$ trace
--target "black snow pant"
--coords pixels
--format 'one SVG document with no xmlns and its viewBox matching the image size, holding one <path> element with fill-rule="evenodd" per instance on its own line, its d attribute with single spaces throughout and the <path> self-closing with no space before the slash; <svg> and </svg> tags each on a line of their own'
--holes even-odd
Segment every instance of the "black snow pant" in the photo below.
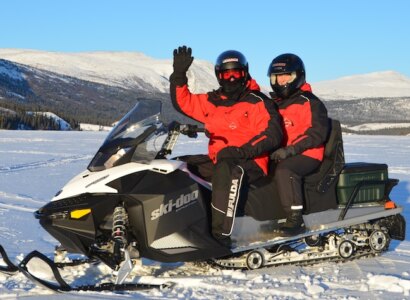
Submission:
<svg viewBox="0 0 410 300">
<path fill-rule="evenodd" d="M 199 177 L 212 182 L 212 199 L 211 203 L 212 213 L 212 234 L 217 239 L 223 239 L 231 235 L 233 228 L 239 202 L 240 192 L 251 183 L 265 175 L 260 168 L 253 160 L 244 160 L 224 159 L 215 164 L 211 160 L 207 155 L 193 155 L 189 156 L 180 157 L 180 159 L 187 162 L 189 170 Z"/>
<path fill-rule="evenodd" d="M 279 197 L 282 205 L 286 213 L 290 214 L 292 210 L 299 210 L 303 209 L 303 177 L 304 177 L 314 172 L 320 165 L 320 161 L 304 155 L 297 155 L 281 161 L 276 165 L 274 176 L 274 181 L 277 187 Z"/>
</svg>

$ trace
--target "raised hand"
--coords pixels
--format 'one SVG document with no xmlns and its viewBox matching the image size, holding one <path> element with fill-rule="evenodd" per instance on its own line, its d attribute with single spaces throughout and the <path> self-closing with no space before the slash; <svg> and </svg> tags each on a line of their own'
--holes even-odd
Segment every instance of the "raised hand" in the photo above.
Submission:
<svg viewBox="0 0 410 300">
<path fill-rule="evenodd" d="M 184 46 L 176 48 L 175 51 L 174 49 L 173 56 L 174 56 L 173 63 L 174 72 L 177 73 L 186 73 L 188 70 L 194 59 L 192 55 L 192 49 L 188 47 Z"/>
</svg>

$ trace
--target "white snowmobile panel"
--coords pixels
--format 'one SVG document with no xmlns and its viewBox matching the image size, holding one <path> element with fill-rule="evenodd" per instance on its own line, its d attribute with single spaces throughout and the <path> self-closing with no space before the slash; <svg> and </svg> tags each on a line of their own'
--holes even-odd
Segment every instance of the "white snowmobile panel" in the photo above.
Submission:
<svg viewBox="0 0 410 300">
<path fill-rule="evenodd" d="M 158 160 L 152 161 L 148 164 L 144 164 L 132 162 L 105 170 L 97 172 L 86 171 L 75 177 L 66 184 L 56 195 L 51 201 L 54 201 L 87 193 L 117 193 L 117 190 L 111 187 L 107 186 L 107 183 L 111 182 L 116 179 L 126 176 L 126 175 L 147 170 L 167 174 L 172 172 L 179 168 L 184 163 L 179 161 L 171 161 L 163 159 L 164 160 Z"/>
</svg>

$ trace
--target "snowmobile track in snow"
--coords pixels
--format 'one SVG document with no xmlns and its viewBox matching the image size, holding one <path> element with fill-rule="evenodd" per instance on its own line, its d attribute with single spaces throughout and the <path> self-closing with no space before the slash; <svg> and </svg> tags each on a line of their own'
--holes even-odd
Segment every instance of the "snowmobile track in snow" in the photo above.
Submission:
<svg viewBox="0 0 410 300">
<path fill-rule="evenodd" d="M 56 159 L 58 158 L 54 158 L 47 160 L 20 164 L 9 166 L 4 166 L 0 167 L 0 173 L 8 173 L 21 171 L 46 167 L 52 167 L 61 165 L 68 164 L 79 161 L 84 161 L 84 160 L 88 161 L 91 157 L 90 155 L 74 155 L 72 156 L 67 157 Z"/>
</svg>

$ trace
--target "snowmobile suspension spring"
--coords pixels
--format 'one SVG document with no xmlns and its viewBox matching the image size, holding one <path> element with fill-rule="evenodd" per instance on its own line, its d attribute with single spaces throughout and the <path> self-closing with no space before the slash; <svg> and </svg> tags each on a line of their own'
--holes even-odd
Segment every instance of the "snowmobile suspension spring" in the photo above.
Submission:
<svg viewBox="0 0 410 300">
<path fill-rule="evenodd" d="M 126 211 L 124 207 L 120 206 L 119 206 L 114 209 L 113 217 L 112 238 L 117 241 L 125 245 L 127 244 L 126 235 L 126 227 L 128 223 L 128 216 Z"/>
</svg>

